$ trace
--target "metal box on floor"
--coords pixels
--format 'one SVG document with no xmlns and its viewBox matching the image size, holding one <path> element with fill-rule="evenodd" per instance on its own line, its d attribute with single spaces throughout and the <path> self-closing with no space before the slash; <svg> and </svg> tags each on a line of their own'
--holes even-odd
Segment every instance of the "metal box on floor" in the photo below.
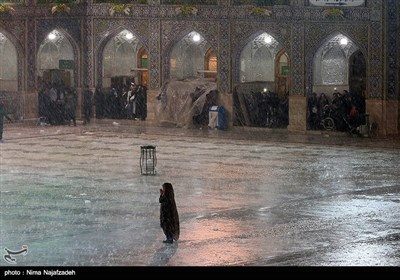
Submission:
<svg viewBox="0 0 400 280">
<path fill-rule="evenodd" d="M 208 123 L 209 128 L 226 129 L 227 127 L 226 115 L 225 110 L 222 106 L 211 106 L 209 110 L 209 125 Z"/>
</svg>

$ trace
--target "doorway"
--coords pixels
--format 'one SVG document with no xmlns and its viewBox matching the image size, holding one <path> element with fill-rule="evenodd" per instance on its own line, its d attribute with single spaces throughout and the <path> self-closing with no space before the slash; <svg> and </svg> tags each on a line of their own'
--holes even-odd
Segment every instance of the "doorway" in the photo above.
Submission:
<svg viewBox="0 0 400 280">
<path fill-rule="evenodd" d="M 354 94 L 358 94 L 364 96 L 365 98 L 366 82 L 366 63 L 365 58 L 363 54 L 360 50 L 358 50 L 350 57 L 349 70 L 349 91 Z"/>
<path fill-rule="evenodd" d="M 143 48 L 141 48 L 138 53 L 137 66 L 138 67 L 137 82 L 140 85 L 142 85 L 147 87 L 148 83 L 148 55 L 145 49 Z"/>
<path fill-rule="evenodd" d="M 67 70 L 53 69 L 43 70 L 43 81 L 51 85 L 53 84 L 58 85 L 63 85 L 67 87 L 71 87 L 71 72 Z"/>
<path fill-rule="evenodd" d="M 280 98 L 284 98 L 288 94 L 290 85 L 290 78 L 289 59 L 288 55 L 284 49 L 283 49 L 278 52 L 278 53 L 275 60 L 275 91 L 278 95 Z"/>
</svg>

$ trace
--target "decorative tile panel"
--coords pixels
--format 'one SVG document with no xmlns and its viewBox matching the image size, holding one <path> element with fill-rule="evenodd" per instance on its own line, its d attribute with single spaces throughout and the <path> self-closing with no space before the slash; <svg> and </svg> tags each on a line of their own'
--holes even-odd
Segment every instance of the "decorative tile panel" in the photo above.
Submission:
<svg viewBox="0 0 400 280">
<path fill-rule="evenodd" d="M 399 75 L 399 7 L 398 0 L 388 0 L 386 3 L 387 7 L 386 8 L 387 13 L 386 18 L 387 37 L 386 50 L 386 63 L 387 79 L 386 83 L 387 97 L 389 99 L 398 99 L 399 95 L 399 83 L 398 79 Z"/>
<path fill-rule="evenodd" d="M 91 88 L 95 87 L 94 72 L 94 59 L 93 57 L 94 53 L 93 46 L 92 41 L 93 43 L 92 30 L 92 18 L 87 16 L 84 20 L 83 29 L 84 29 L 83 46 L 83 54 L 82 56 L 84 60 L 83 63 L 83 70 L 82 68 L 83 75 L 82 86 L 87 86 Z"/>
<path fill-rule="evenodd" d="M 230 64 L 231 59 L 230 58 L 230 35 L 229 37 L 230 31 L 230 25 L 228 21 L 221 21 L 220 24 L 219 36 L 218 59 L 218 90 L 224 93 L 231 92 L 230 83 L 231 70 L 232 68 Z"/>
<path fill-rule="evenodd" d="M 161 86 L 160 75 L 160 59 L 161 61 L 160 52 L 160 35 L 159 37 L 161 27 L 160 26 L 160 20 L 152 20 L 150 23 L 150 37 L 149 42 L 150 64 L 150 85 L 151 89 L 156 89 L 160 87 Z"/>
<path fill-rule="evenodd" d="M 370 34 L 369 43 L 370 52 L 369 57 L 369 65 L 367 73 L 369 73 L 367 80 L 369 84 L 369 91 L 365 94 L 367 94 L 369 98 L 381 98 L 383 92 L 382 83 L 384 75 L 383 74 L 383 51 L 382 46 L 383 38 L 382 33 L 383 31 L 382 24 L 378 22 L 371 23 L 370 29 L 369 36 Z"/>
<path fill-rule="evenodd" d="M 305 42 L 304 33 L 304 26 L 296 24 L 292 26 L 292 35 L 291 39 L 293 46 L 292 52 L 290 57 L 292 73 L 291 93 L 289 94 L 294 95 L 301 96 L 305 95 L 304 68 L 305 70 L 304 53 L 304 40 Z"/>
<path fill-rule="evenodd" d="M 26 52 L 28 64 L 27 65 L 27 77 L 26 75 L 28 91 L 36 88 L 36 58 L 37 54 L 36 41 L 36 22 L 33 18 L 29 18 L 28 17 L 26 29 L 29 25 L 31 32 L 27 32 L 27 54 Z"/>
<path fill-rule="evenodd" d="M 96 80 L 101 80 L 101 57 L 103 49 L 109 39 L 123 29 L 129 29 L 149 51 L 150 88 L 159 88 L 169 73 L 169 54 L 172 48 L 183 36 L 192 31 L 198 31 L 218 53 L 219 87 L 221 91 L 231 91 L 231 78 L 234 83 L 238 81 L 240 69 L 239 65 L 240 53 L 244 46 L 258 35 L 264 32 L 271 34 L 288 52 L 292 68 L 292 94 L 303 95 L 305 89 L 311 84 L 312 74 L 312 55 L 329 35 L 336 32 L 349 36 L 364 53 L 368 62 L 368 93 L 370 97 L 377 98 L 382 96 L 383 78 L 387 77 L 386 85 L 388 98 L 398 98 L 398 81 L 394 79 L 399 58 L 398 51 L 399 39 L 395 32 L 399 9 L 397 1 L 366 0 L 366 7 L 343 8 L 345 18 L 335 19 L 324 18 L 324 7 L 307 6 L 303 0 L 291 0 L 291 6 L 271 6 L 272 16 L 260 16 L 250 15 L 251 7 L 226 5 L 212 6 L 199 6 L 197 15 L 188 17 L 176 14 L 176 6 L 150 5 L 133 5 L 131 15 L 109 15 L 110 4 L 94 4 L 90 1 L 79 4 L 71 4 L 71 14 L 51 14 L 51 4 L 27 5 L 19 5 L 13 18 L 4 15 L 0 15 L 0 27 L 14 36 L 18 52 L 27 55 L 25 63 L 19 60 L 19 89 L 25 84 L 22 73 L 27 69 L 26 82 L 29 88 L 34 88 L 36 79 L 36 57 L 38 48 L 46 35 L 53 29 L 62 29 L 73 43 L 75 58 L 84 60 L 83 69 L 75 70 L 76 81 L 93 86 Z M 386 17 L 390 19 L 387 27 L 387 36 L 383 37 L 383 21 Z M 382 43 L 383 38 L 387 38 L 387 44 Z M 308 73 L 304 76 L 305 66 Z M 388 9 L 383 13 L 387 4 Z"/>
</svg>

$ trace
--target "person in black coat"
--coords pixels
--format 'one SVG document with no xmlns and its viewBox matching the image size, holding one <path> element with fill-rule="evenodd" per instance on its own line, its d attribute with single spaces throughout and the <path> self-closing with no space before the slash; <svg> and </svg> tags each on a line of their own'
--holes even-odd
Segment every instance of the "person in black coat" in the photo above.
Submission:
<svg viewBox="0 0 400 280">
<path fill-rule="evenodd" d="M 163 231 L 166 236 L 166 240 L 162 243 L 173 243 L 174 239 L 176 242 L 179 238 L 180 230 L 179 221 L 179 217 L 174 197 L 174 192 L 173 187 L 171 183 L 164 183 L 160 192 L 159 202 L 161 203 L 160 210 L 160 225 Z"/>
<path fill-rule="evenodd" d="M 11 123 L 12 120 L 5 111 L 4 106 L 4 105 L 3 101 L 0 101 L 0 143 L 3 143 L 3 138 L 2 140 L 3 132 L 3 127 L 4 117 L 8 119 Z M 179 232 L 179 229 L 178 227 L 178 231 Z M 178 233 L 178 235 L 180 234 Z"/>
<path fill-rule="evenodd" d="M 94 99 L 95 97 L 95 103 L 96 117 L 97 119 L 101 119 L 104 118 L 104 108 L 105 104 L 104 99 L 104 94 L 101 88 L 100 87 L 96 87 L 95 94 Z"/>
</svg>

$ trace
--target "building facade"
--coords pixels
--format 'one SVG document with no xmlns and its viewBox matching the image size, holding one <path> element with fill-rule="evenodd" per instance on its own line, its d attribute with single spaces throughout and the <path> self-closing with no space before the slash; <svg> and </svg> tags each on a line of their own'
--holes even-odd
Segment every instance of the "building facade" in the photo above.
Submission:
<svg viewBox="0 0 400 280">
<path fill-rule="evenodd" d="M 148 89 L 148 121 L 154 119 L 153 109 L 157 94 L 165 82 L 173 78 L 183 78 L 190 74 L 215 77 L 219 93 L 218 103 L 227 109 L 230 126 L 235 124 L 234 92 L 238 87 L 253 89 L 251 83 L 262 81 L 262 88 L 273 87 L 274 91 L 288 95 L 288 130 L 293 131 L 306 131 L 308 120 L 307 100 L 312 93 L 352 90 L 357 91 L 365 98 L 365 109 L 370 121 L 377 124 L 379 136 L 399 135 L 400 126 L 399 85 L 399 43 L 400 38 L 399 23 L 400 2 L 395 0 L 349 0 L 335 1 L 323 0 L 253 1 L 164 1 L 160 0 L 128 1 L 124 4 L 98 3 L 93 0 L 65 1 L 64 6 L 53 3 L 42 3 L 38 0 L 19 0 L 3 3 L 0 10 L 0 95 L 11 113 L 21 120 L 37 118 L 39 110 L 38 95 L 42 80 L 53 81 L 60 80 L 77 89 L 80 103 L 83 89 L 89 87 L 93 92 L 96 87 L 107 88 L 112 87 L 117 78 L 131 76 L 138 82 L 146 85 Z M 199 47 L 194 48 L 188 40 L 196 36 L 200 39 Z"/>
</svg>

